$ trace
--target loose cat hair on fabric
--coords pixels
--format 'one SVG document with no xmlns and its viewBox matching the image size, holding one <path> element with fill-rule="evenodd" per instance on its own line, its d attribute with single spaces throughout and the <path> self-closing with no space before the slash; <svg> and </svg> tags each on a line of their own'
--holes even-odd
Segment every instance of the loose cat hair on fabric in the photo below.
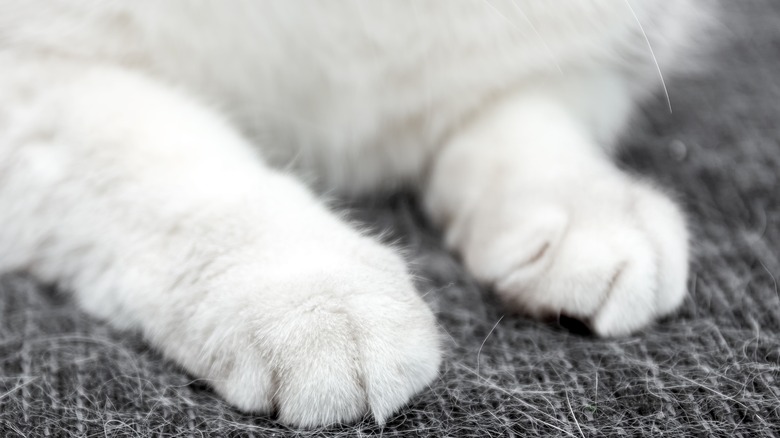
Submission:
<svg viewBox="0 0 780 438">
<path fill-rule="evenodd" d="M 625 336 L 674 311 L 684 299 L 688 262 L 688 239 L 683 214 L 667 194 L 617 168 L 609 158 L 636 102 L 651 93 L 663 93 L 665 77 L 685 65 L 706 9 L 695 0 L 479 1 L 236 0 L 231 2 L 189 1 L 0 0 L 0 270 L 24 270 L 69 292 L 85 312 L 116 327 L 140 331 L 152 345 L 242 411 L 277 414 L 282 422 L 303 427 L 353 421 L 370 412 L 379 424 L 437 377 L 442 354 L 435 318 L 420 297 L 399 252 L 352 228 L 319 201 L 317 192 L 352 196 L 410 187 L 417 191 L 427 214 L 474 277 L 495 290 L 509 309 L 534 317 L 565 315 L 582 321 L 600 336 Z"/>
</svg>

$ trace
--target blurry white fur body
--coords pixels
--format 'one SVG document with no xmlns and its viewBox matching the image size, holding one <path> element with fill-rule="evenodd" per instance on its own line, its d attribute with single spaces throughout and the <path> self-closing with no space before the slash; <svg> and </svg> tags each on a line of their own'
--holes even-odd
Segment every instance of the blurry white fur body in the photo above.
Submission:
<svg viewBox="0 0 780 438">
<path fill-rule="evenodd" d="M 85 310 L 118 326 L 141 330 L 150 342 L 241 409 L 265 413 L 275 407 L 283 421 L 307 426 L 353 420 L 370 411 L 380 422 L 436 377 L 441 355 L 433 315 L 416 293 L 402 260 L 394 251 L 356 232 L 319 204 L 300 179 L 317 189 L 351 195 L 406 185 L 419 189 L 427 211 L 476 277 L 495 288 L 508 305 L 536 316 L 565 313 L 588 321 L 599 335 L 624 335 L 675 309 L 683 299 L 687 272 L 687 237 L 681 213 L 664 194 L 613 167 L 607 156 L 637 99 L 662 87 L 662 72 L 672 65 L 694 30 L 695 3 L 687 0 L 491 1 L 183 1 L 87 1 L 39 2 L 0 0 L 0 270 L 23 269 L 71 290 Z"/>
</svg>

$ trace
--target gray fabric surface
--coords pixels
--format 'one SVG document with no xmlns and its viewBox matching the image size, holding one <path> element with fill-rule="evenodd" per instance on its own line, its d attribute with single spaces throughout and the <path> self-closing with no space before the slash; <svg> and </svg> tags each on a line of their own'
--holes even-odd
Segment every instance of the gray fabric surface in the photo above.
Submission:
<svg viewBox="0 0 780 438">
<path fill-rule="evenodd" d="M 680 313 L 630 338 L 607 341 L 575 335 L 556 327 L 504 314 L 494 297 L 476 287 L 419 214 L 411 197 L 400 195 L 388 200 L 351 204 L 353 217 L 407 246 L 422 292 L 436 312 L 446 340 L 447 356 L 440 379 L 380 429 L 367 420 L 356 426 L 306 432 L 290 430 L 267 418 L 241 414 L 225 404 L 206 387 L 161 358 L 136 335 L 116 331 L 82 314 L 67 297 L 22 275 L 0 276 L 0 430 L 11 435 L 162 435 L 360 435 L 383 432 L 384 436 L 435 435 L 464 436 L 780 436 L 780 301 L 777 282 L 780 270 L 780 2 L 776 0 L 731 0 L 718 31 L 729 36 L 715 55 L 714 67 L 699 76 L 669 83 L 674 112 L 670 114 L 661 98 L 645 106 L 644 120 L 626 135 L 623 165 L 676 191 L 689 214 L 696 245 L 688 296 Z"/>
</svg>

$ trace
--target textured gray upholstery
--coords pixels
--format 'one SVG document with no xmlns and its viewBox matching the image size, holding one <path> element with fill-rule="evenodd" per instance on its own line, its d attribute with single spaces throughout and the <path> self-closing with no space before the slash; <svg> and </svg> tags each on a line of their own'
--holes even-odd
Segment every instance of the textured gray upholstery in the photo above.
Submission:
<svg viewBox="0 0 780 438">
<path fill-rule="evenodd" d="M 443 250 L 437 233 L 424 222 L 411 197 L 403 195 L 348 205 L 354 218 L 406 246 L 422 292 L 435 311 L 446 339 L 447 357 L 439 380 L 380 429 L 368 420 L 354 426 L 306 432 L 290 430 L 265 417 L 246 415 L 231 409 L 207 388 L 152 351 L 137 335 L 118 332 L 80 313 L 69 298 L 18 273 L 0 277 L 0 430 L 27 436 L 55 435 L 223 435 L 320 434 L 342 436 L 383 432 L 385 436 L 434 435 L 465 436 L 733 436 L 780 435 L 780 306 L 777 281 L 780 273 L 780 0 L 729 0 L 717 32 L 727 36 L 709 68 L 698 76 L 669 81 L 673 114 L 661 97 L 645 105 L 641 119 L 625 136 L 622 165 L 674 191 L 689 214 L 695 253 L 689 285 L 690 293 L 679 313 L 634 336 L 617 340 L 596 339 L 503 313 L 494 296 L 476 286 L 451 255 Z"/>
</svg>

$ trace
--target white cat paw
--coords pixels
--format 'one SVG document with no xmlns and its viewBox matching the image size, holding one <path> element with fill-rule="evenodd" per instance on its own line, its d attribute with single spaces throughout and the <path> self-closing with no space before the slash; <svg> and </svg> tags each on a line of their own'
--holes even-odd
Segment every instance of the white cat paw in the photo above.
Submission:
<svg viewBox="0 0 780 438">
<path fill-rule="evenodd" d="M 567 316 L 583 321 L 595 333 L 602 336 L 616 336 L 629 334 L 677 308 L 685 296 L 688 265 L 687 233 L 682 213 L 668 198 L 650 187 L 626 178 L 599 182 L 589 182 L 556 190 L 543 187 L 515 193 L 510 196 L 492 195 L 473 213 L 459 239 L 465 262 L 477 278 L 491 284 L 508 305 L 536 317 Z"/>
<path fill-rule="evenodd" d="M 230 403 L 247 412 L 276 412 L 282 423 L 305 427 L 352 422 L 370 413 L 380 424 L 437 376 L 441 356 L 434 316 L 416 292 L 403 268 L 395 268 L 401 261 L 386 264 L 380 259 L 369 265 L 358 261 L 334 262 L 333 257 L 304 254 L 294 263 L 281 261 L 262 275 L 246 272 L 252 283 L 222 284 L 232 291 L 224 295 L 213 294 L 201 308 L 205 313 L 202 324 L 213 329 L 218 335 L 205 332 L 204 351 L 212 351 L 208 359 L 213 362 L 205 373 L 218 393 Z M 235 290 L 247 290 L 237 295 Z"/>
</svg>

